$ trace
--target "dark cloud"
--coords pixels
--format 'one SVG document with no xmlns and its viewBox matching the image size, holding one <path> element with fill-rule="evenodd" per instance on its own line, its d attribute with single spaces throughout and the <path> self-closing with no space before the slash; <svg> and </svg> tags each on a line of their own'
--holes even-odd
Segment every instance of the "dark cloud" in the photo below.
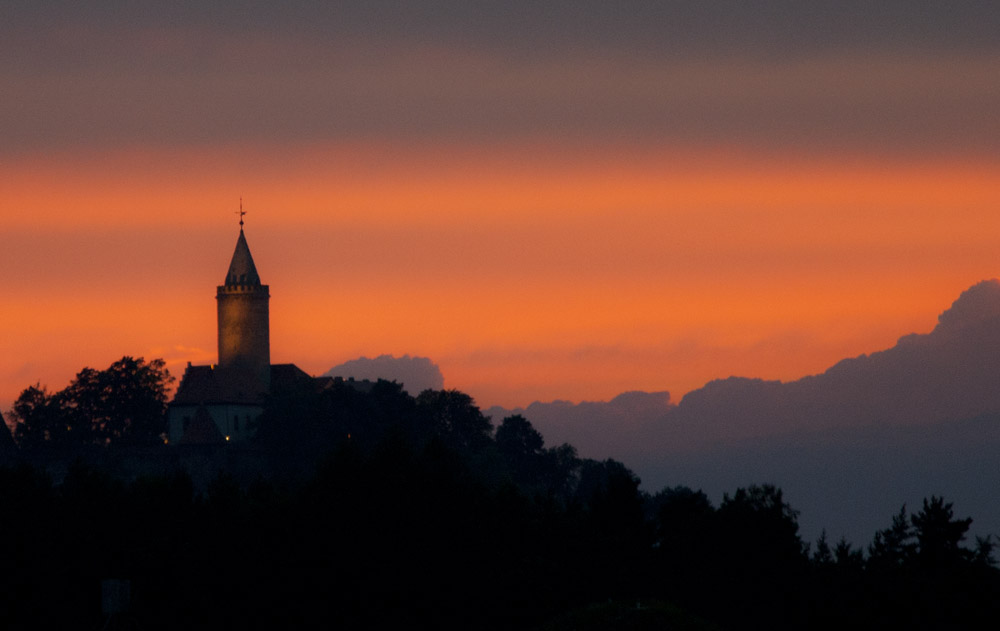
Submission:
<svg viewBox="0 0 1000 631">
<path fill-rule="evenodd" d="M 799 514 L 803 538 L 813 542 L 824 528 L 832 540 L 845 536 L 858 546 L 869 544 L 876 530 L 888 527 L 892 514 L 903 502 L 912 507 L 931 494 L 944 495 L 965 513 L 974 516 L 973 533 L 982 536 L 1000 531 L 1000 510 L 994 491 L 1000 483 L 1000 415 L 987 415 L 971 419 L 920 426 L 867 426 L 846 430 L 804 431 L 765 439 L 751 438 L 689 450 L 672 451 L 653 458 L 648 454 L 633 466 L 650 490 L 681 484 L 702 489 L 716 501 L 739 487 L 765 482 L 778 484 Z"/>
<path fill-rule="evenodd" d="M 921 425 L 972 418 L 1000 412 L 1000 355 L 1000 282 L 993 280 L 974 285 L 940 316 L 938 326 L 929 334 L 903 336 L 894 348 L 838 362 L 824 373 L 788 383 L 734 377 L 711 383 L 684 396 L 670 419 L 674 434 L 700 443 L 727 442 L 794 431 L 890 425 Z"/>
<path fill-rule="evenodd" d="M 634 405 L 622 407 L 622 396 L 609 403 L 535 403 L 520 411 L 490 410 L 494 415 L 521 412 L 544 434 L 547 443 L 568 441 L 592 458 L 617 457 L 635 470 L 650 491 L 679 484 L 703 489 L 718 500 L 722 494 L 752 483 L 771 482 L 783 487 L 790 502 L 801 511 L 804 536 L 815 539 L 825 527 L 833 539 L 843 535 L 861 546 L 868 543 L 876 530 L 887 525 L 893 510 L 906 501 L 912 505 L 933 493 L 957 501 L 965 511 L 976 516 L 979 535 L 1000 529 L 1000 509 L 989 491 L 1000 484 L 1000 338 L 1000 282 L 991 279 L 969 288 L 942 314 L 932 333 L 906 335 L 891 349 L 841 361 L 822 374 L 787 383 L 734 377 L 711 382 L 672 406 L 662 394 L 626 395 Z"/>
<path fill-rule="evenodd" d="M 427 389 L 439 390 L 444 388 L 444 379 L 439 367 L 427 357 L 381 355 L 374 358 L 363 357 L 345 362 L 330 369 L 324 375 L 337 377 L 375 380 L 382 379 L 400 382 L 406 391 L 415 396 Z"/>
<path fill-rule="evenodd" d="M 542 433 L 549 446 L 565 443 L 571 443 L 582 456 L 600 459 L 611 457 L 621 459 L 631 464 L 629 458 L 634 453 L 634 442 L 638 437 L 657 433 L 665 415 L 673 407 L 668 391 L 650 392 L 633 391 L 620 394 L 610 401 L 572 403 L 567 401 L 535 402 L 524 408 L 508 409 L 498 406 L 483 411 L 498 425 L 507 415 L 522 414 Z"/>
<path fill-rule="evenodd" d="M 662 55 L 751 54 L 785 55 L 836 50 L 996 50 L 1000 11 L 992 1 L 943 3 L 929 0 L 888 0 L 876 3 L 854 0 L 833 3 L 817 0 L 765 0 L 754 2 L 727 0 L 650 2 L 586 0 L 543 2 L 508 1 L 480 2 L 441 0 L 417 3 L 395 0 L 337 3 L 310 1 L 276 3 L 259 0 L 246 2 L 98 3 L 58 2 L 7 2 L 6 31 L 28 28 L 39 30 L 66 24 L 103 29 L 192 29 L 240 36 L 250 49 L 267 33 L 294 33 L 298 38 L 367 40 L 377 45 L 401 41 L 495 50 L 534 56 L 559 51 L 577 52 L 586 50 L 643 52 Z"/>
<path fill-rule="evenodd" d="M 112 146 L 356 140 L 492 142 L 543 138 L 555 142 L 703 144 L 757 148 L 807 147 L 990 152 L 999 131 L 994 114 L 1000 104 L 1000 80 L 995 73 L 1000 12 L 990 3 L 868 2 L 539 3 L 375 2 L 340 5 L 305 2 L 288 4 L 260 3 L 135 3 L 108 9 L 86 3 L 14 3 L 0 28 L 0 82 L 5 86 L 0 118 L 6 151 Z"/>
</svg>

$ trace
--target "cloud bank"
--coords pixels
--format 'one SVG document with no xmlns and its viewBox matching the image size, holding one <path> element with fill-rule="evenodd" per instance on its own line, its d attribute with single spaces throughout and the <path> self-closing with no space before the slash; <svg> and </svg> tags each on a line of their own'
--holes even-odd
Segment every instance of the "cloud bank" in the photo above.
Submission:
<svg viewBox="0 0 1000 631">
<path fill-rule="evenodd" d="M 788 383 L 733 377 L 708 383 L 704 388 L 686 394 L 670 417 L 671 433 L 691 443 L 728 442 L 795 431 L 810 431 L 867 426 L 917 425 L 965 419 L 1000 412 L 1000 321 L 1000 281 L 983 281 L 964 292 L 947 311 L 941 314 L 933 331 L 924 335 L 912 334 L 902 337 L 894 347 L 883 351 L 843 360 L 821 374 Z"/>
<path fill-rule="evenodd" d="M 567 401 L 535 402 L 524 408 L 509 409 L 497 406 L 483 410 L 497 425 L 507 416 L 518 414 L 525 416 L 544 436 L 548 445 L 569 443 L 576 447 L 581 455 L 602 458 L 612 457 L 628 462 L 628 456 L 634 451 L 633 444 L 637 437 L 653 434 L 659 431 L 664 415 L 673 408 L 668 391 L 654 392 L 633 391 L 620 394 L 610 401 L 572 403 Z"/>
<path fill-rule="evenodd" d="M 786 383 L 739 377 L 713 381 L 671 405 L 667 393 L 629 393 L 606 403 L 536 403 L 519 410 L 491 409 L 493 417 L 522 412 L 550 442 L 571 442 L 587 457 L 620 459 L 637 472 L 650 492 L 678 483 L 702 489 L 715 498 L 751 483 L 772 482 L 783 487 L 790 502 L 802 512 L 803 535 L 814 539 L 824 527 L 834 539 L 844 535 L 859 545 L 867 544 L 876 530 L 887 526 L 893 508 L 904 502 L 914 505 L 930 494 L 945 495 L 964 511 L 975 516 L 977 535 L 1000 531 L 1000 511 L 992 491 L 1000 485 L 1000 315 L 1000 282 L 991 279 L 970 287 L 939 317 L 937 326 L 928 334 L 908 334 L 887 350 L 843 360 L 822 373 Z"/>
<path fill-rule="evenodd" d="M 374 380 L 381 379 L 400 382 L 406 391 L 414 396 L 427 389 L 441 390 L 444 386 L 444 379 L 439 367 L 428 358 L 405 355 L 398 357 L 385 354 L 374 358 L 363 357 L 345 362 L 335 366 L 323 374 L 327 376 Z"/>
<path fill-rule="evenodd" d="M 49 150 L 70 147 L 164 146 L 236 142 L 277 143 L 346 142 L 503 142 L 513 138 L 577 143 L 608 142 L 783 148 L 819 144 L 869 150 L 914 149 L 990 151 L 996 132 L 1000 13 L 988 3 L 943 4 L 934 2 L 840 3 L 779 1 L 746 3 L 717 0 L 697 3 L 463 3 L 351 3 L 233 4 L 177 3 L 108 9 L 80 3 L 26 3 L 9 12 L 0 28 L 0 58 L 14 62 L 0 65 L 0 82 L 11 88 L 0 107 L 5 152 Z"/>
</svg>

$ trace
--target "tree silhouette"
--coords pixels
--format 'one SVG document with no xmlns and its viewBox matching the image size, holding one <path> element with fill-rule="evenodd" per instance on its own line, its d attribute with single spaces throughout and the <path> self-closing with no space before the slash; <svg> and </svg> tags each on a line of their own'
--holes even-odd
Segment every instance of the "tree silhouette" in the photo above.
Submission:
<svg viewBox="0 0 1000 631">
<path fill-rule="evenodd" d="M 972 521 L 971 518 L 955 519 L 953 515 L 952 503 L 946 503 L 942 497 L 932 496 L 929 500 L 924 498 L 922 510 L 910 518 L 917 542 L 917 554 L 916 559 L 920 567 L 927 570 L 936 571 L 955 567 L 970 562 L 974 557 L 973 552 L 961 546 Z"/>
<path fill-rule="evenodd" d="M 424 416 L 435 434 L 445 441 L 448 446 L 464 451 L 476 451 L 486 446 L 490 442 L 492 427 L 489 418 L 483 415 L 470 396 L 457 390 L 425 390 L 416 399 L 418 409 Z"/>
<path fill-rule="evenodd" d="M 855 548 L 847 541 L 846 537 L 842 537 L 835 546 L 833 553 L 834 560 L 840 570 L 859 571 L 863 568 L 864 562 L 864 556 L 862 550 Z"/>
<path fill-rule="evenodd" d="M 732 615 L 741 609 L 758 616 L 767 610 L 773 618 L 769 626 L 793 626 L 802 614 L 797 608 L 803 606 L 802 590 L 804 586 L 800 579 L 808 563 L 805 547 L 798 534 L 797 512 L 785 501 L 781 489 L 769 484 L 740 488 L 731 496 L 725 494 L 718 510 L 720 560 L 716 568 L 720 573 L 719 580 L 737 604 Z M 738 620 L 734 619 L 729 622 L 734 625 Z"/>
<path fill-rule="evenodd" d="M 804 559 L 805 548 L 798 534 L 798 512 L 784 501 L 781 489 L 769 484 L 738 488 L 733 496 L 725 495 L 718 512 L 726 527 L 739 534 L 737 539 L 742 554 L 768 565 L 796 562 Z"/>
<path fill-rule="evenodd" d="M 544 450 L 544 441 L 541 434 L 522 415 L 514 415 L 505 418 L 496 430 L 495 441 L 497 450 L 502 458 L 510 479 L 523 489 L 533 492 L 551 492 L 557 489 L 566 487 L 564 479 L 558 480 L 557 457 Z"/>
<path fill-rule="evenodd" d="M 174 380 L 166 369 L 164 359 L 155 359 L 147 363 L 142 359 L 125 356 L 103 371 L 84 368 L 62 393 L 68 405 L 84 427 L 89 427 L 94 442 L 101 444 L 120 443 L 149 444 L 157 442 L 165 429 L 165 417 L 168 385 Z"/>
<path fill-rule="evenodd" d="M 65 410 L 60 396 L 50 394 L 44 386 L 37 384 L 24 389 L 14 403 L 11 416 L 15 424 L 14 437 L 20 447 L 31 449 L 47 444 L 58 447 L 75 446 L 83 443 L 78 437 L 82 433 L 82 429 L 73 425 Z"/>
<path fill-rule="evenodd" d="M 649 500 L 649 512 L 655 523 L 655 538 L 653 557 L 655 563 L 653 579 L 658 587 L 672 599 L 687 606 L 706 611 L 714 607 L 719 595 L 713 591 L 726 560 L 725 555 L 721 553 L 719 524 L 716 511 L 705 493 L 681 486 L 661 490 Z"/>
<path fill-rule="evenodd" d="M 892 524 L 889 528 L 876 532 L 873 542 L 869 547 L 869 565 L 872 569 L 881 570 L 900 570 L 911 563 L 916 552 L 916 545 L 910 521 L 904 504 L 892 520 Z"/>
<path fill-rule="evenodd" d="M 0 413 L 0 464 L 15 456 L 17 447 L 13 439 L 13 435 L 4 418 L 2 413 Z"/>
<path fill-rule="evenodd" d="M 41 385 L 31 386 L 23 391 L 15 402 L 12 416 L 16 423 L 14 435 L 19 444 L 26 448 L 50 447 L 72 449 L 85 445 L 131 444 L 136 445 L 157 443 L 164 432 L 168 385 L 173 381 L 162 359 L 155 359 L 147 363 L 142 359 L 125 356 L 103 371 L 85 367 L 64 390 L 51 394 Z"/>
<path fill-rule="evenodd" d="M 197 453 L 186 463 L 181 450 L 88 450 L 74 462 L 58 453 L 23 458 L 50 466 L 58 483 L 27 469 L 0 469 L 0 503 L 10 516 L 0 522 L 0 555 L 15 570 L 0 578 L 0 604 L 10 628 L 97 626 L 95 591 L 99 577 L 122 576 L 132 581 L 134 615 L 150 628 L 242 626 L 480 628 L 489 629 L 586 627 L 586 621 L 559 614 L 590 611 L 599 602 L 610 616 L 594 619 L 597 625 L 633 628 L 672 627 L 689 613 L 729 629 L 973 628 L 984 615 L 1000 616 L 1000 574 L 993 566 L 994 538 L 978 538 L 974 550 L 962 547 L 971 519 L 955 519 L 951 504 L 932 496 L 913 517 L 903 507 L 870 544 L 868 561 L 842 537 L 834 546 L 823 531 L 811 556 L 798 535 L 798 515 L 775 485 L 739 487 L 715 509 L 704 492 L 670 487 L 651 497 L 639 489 L 639 479 L 621 461 L 580 459 L 570 444 L 547 449 L 540 433 L 523 416 L 506 417 L 495 431 L 468 395 L 455 391 L 427 391 L 414 399 L 392 381 L 363 385 L 308 379 L 271 394 L 256 442 Z M 24 444 L 128 444 L 147 418 L 161 408 L 162 364 L 125 358 L 104 372 L 85 368 L 65 390 L 51 394 L 38 384 L 21 393 L 12 416 Z M 139 473 L 121 464 L 137 453 L 169 464 Z M 654 616 L 658 601 L 678 607 L 676 615 Z M 46 607 L 49 594 L 59 594 L 61 608 Z M 151 380 L 138 379 L 144 365 Z"/>
<path fill-rule="evenodd" d="M 816 544 L 816 548 L 811 557 L 811 561 L 819 567 L 823 568 L 831 565 L 835 562 L 833 551 L 830 546 L 827 537 L 827 531 L 823 529 L 820 536 L 817 540 Z"/>
<path fill-rule="evenodd" d="M 996 565 L 997 561 L 994 554 L 996 548 L 995 537 L 992 535 L 987 535 L 984 537 L 980 536 L 976 536 L 976 545 L 974 551 L 974 562 L 982 567 L 988 568 L 992 568 Z"/>
<path fill-rule="evenodd" d="M 497 429 L 495 439 L 498 449 L 505 455 L 513 459 L 522 460 L 538 454 L 542 451 L 544 444 L 543 437 L 523 415 L 514 415 L 505 418 Z"/>
</svg>

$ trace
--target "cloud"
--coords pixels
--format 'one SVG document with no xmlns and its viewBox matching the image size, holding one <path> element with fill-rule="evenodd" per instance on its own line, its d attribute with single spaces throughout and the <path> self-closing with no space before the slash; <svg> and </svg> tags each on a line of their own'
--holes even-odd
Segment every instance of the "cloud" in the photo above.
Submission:
<svg viewBox="0 0 1000 631">
<path fill-rule="evenodd" d="M 505 417 L 516 414 L 524 415 L 542 435 L 550 446 L 567 442 L 573 445 L 582 456 L 598 458 L 614 457 L 629 462 L 628 456 L 632 454 L 633 442 L 639 437 L 660 432 L 664 417 L 672 408 L 669 392 L 652 392 L 632 391 L 618 395 L 610 401 L 572 403 L 567 401 L 535 402 L 524 408 L 507 409 L 497 406 L 483 411 L 498 425 Z"/>
<path fill-rule="evenodd" d="M 855 0 L 833 4 L 819 0 L 766 0 L 750 3 L 733 0 L 650 3 L 636 0 L 612 3 L 596 0 L 539 3 L 523 0 L 472 3 L 450 0 L 417 3 L 388 0 L 335 3 L 301 0 L 276 4 L 264 1 L 205 3 L 184 0 L 160 5 L 145 4 L 108 7 L 99 3 L 59 2 L 13 2 L 0 29 L 5 34 L 72 26 L 120 31 L 176 30 L 242 38 L 244 51 L 267 46 L 267 34 L 279 34 L 307 41 L 350 42 L 371 41 L 374 49 L 392 41 L 435 42 L 442 46 L 476 47 L 533 56 L 571 49 L 625 50 L 637 54 L 702 54 L 720 50 L 731 54 L 784 55 L 834 49 L 996 49 L 1000 16 L 990 1 L 972 1 L 950 6 L 931 0 L 888 0 L 876 4 Z M 58 47 L 61 42 L 44 40 L 45 47 Z M 97 40 L 93 44 L 115 45 Z"/>
<path fill-rule="evenodd" d="M 682 452 L 675 451 L 644 458 L 641 462 L 625 461 L 641 475 L 646 488 L 653 492 L 665 486 L 684 485 L 702 489 L 716 502 L 739 487 L 764 482 L 779 484 L 792 506 L 800 512 L 801 534 L 807 541 L 815 540 L 824 528 L 834 541 L 842 535 L 861 547 L 870 543 L 875 531 L 888 526 L 892 515 L 903 502 L 912 507 L 931 494 L 942 495 L 956 503 L 956 509 L 975 518 L 973 529 L 975 535 L 994 533 L 1000 529 L 1000 507 L 995 500 L 994 490 L 1000 482 L 1000 415 L 989 415 L 966 420 L 919 426 L 877 426 L 794 433 L 763 439 L 751 438 L 732 443 L 711 445 Z"/>
<path fill-rule="evenodd" d="M 857 545 L 867 545 L 876 530 L 887 526 L 893 511 L 905 501 L 912 505 L 930 494 L 945 495 L 977 518 L 977 535 L 995 531 L 1000 525 L 1000 511 L 988 490 L 1000 483 L 1000 388 L 1000 282 L 990 279 L 967 289 L 939 318 L 932 333 L 904 335 L 893 348 L 840 361 L 821 374 L 787 382 L 738 377 L 712 381 L 672 405 L 665 393 L 629 393 L 606 403 L 536 403 L 517 410 L 490 409 L 491 414 L 523 413 L 542 433 L 548 444 L 566 441 L 579 447 L 582 455 L 597 458 L 615 457 L 635 470 L 649 491 L 679 484 L 705 489 L 716 501 L 739 486 L 763 482 L 777 483 L 801 515 L 804 538 L 815 539 L 824 527 L 834 540 L 843 534 Z"/>
<path fill-rule="evenodd" d="M 361 357 L 335 366 L 324 374 L 328 376 L 371 380 L 384 379 L 401 383 L 406 391 L 415 396 L 426 389 L 440 390 L 444 388 L 444 379 L 439 367 L 428 358 L 405 355 L 400 357 L 385 354 L 374 358 Z"/>
<path fill-rule="evenodd" d="M 742 439 L 805 430 L 815 431 L 863 426 L 920 425 L 971 418 L 1000 411 L 1000 325 L 1000 282 L 991 279 L 967 289 L 939 319 L 937 327 L 929 334 L 903 336 L 892 349 L 843 360 L 823 373 L 788 383 L 734 377 L 710 382 L 704 387 L 685 395 L 670 418 L 675 437 L 689 443 L 724 442 L 733 443 Z"/>
<path fill-rule="evenodd" d="M 261 3 L 237 12 L 227 4 L 115 12 L 95 8 L 23 6 L 0 30 L 0 58 L 17 61 L 0 66 L 0 82 L 13 88 L 0 107 L 5 152 L 73 147 L 166 146 L 244 142 L 275 143 L 342 142 L 492 143 L 539 138 L 562 143 L 623 143 L 784 148 L 815 144 L 884 151 L 887 147 L 989 151 L 996 127 L 999 12 L 973 4 L 958 8 L 929 2 L 881 5 L 787 2 L 716 2 L 621 7 L 618 3 L 434 3 L 378 3 L 336 8 L 307 2 L 279 9 Z"/>
</svg>

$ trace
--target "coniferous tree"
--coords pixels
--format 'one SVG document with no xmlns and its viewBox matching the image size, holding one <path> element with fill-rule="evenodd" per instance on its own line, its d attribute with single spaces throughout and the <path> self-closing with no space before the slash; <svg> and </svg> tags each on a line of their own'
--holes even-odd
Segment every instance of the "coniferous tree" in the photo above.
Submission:
<svg viewBox="0 0 1000 631">
<path fill-rule="evenodd" d="M 969 562 L 974 558 L 973 552 L 965 548 L 961 545 L 972 522 L 972 518 L 954 519 L 952 503 L 946 503 L 942 497 L 932 496 L 929 500 L 924 498 L 922 510 L 910 518 L 917 542 L 917 550 L 916 561 L 923 570 L 937 571 L 954 568 Z"/>
<path fill-rule="evenodd" d="M 911 563 L 917 550 L 913 532 L 905 503 L 892 519 L 892 523 L 889 528 L 876 532 L 873 542 L 869 547 L 869 565 L 872 569 L 884 571 L 902 569 Z"/>
</svg>

